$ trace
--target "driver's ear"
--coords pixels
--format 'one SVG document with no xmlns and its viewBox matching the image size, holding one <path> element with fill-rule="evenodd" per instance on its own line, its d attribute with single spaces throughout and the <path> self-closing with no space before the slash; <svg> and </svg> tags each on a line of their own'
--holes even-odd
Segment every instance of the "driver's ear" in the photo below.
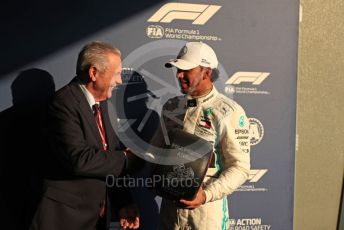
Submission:
<svg viewBox="0 0 344 230">
<path fill-rule="evenodd" d="M 205 68 L 204 71 L 205 71 L 203 76 L 203 80 L 205 80 L 207 78 L 211 79 L 212 71 L 213 70 L 209 68 Z"/>
</svg>

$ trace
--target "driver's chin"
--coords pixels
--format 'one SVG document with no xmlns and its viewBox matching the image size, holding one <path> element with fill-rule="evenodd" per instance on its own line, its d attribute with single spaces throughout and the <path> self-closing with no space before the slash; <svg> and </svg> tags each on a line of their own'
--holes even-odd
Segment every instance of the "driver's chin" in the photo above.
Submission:
<svg viewBox="0 0 344 230">
<path fill-rule="evenodd" d="M 189 90 L 188 88 L 182 88 L 181 86 L 181 93 L 186 94 L 188 94 Z"/>
</svg>

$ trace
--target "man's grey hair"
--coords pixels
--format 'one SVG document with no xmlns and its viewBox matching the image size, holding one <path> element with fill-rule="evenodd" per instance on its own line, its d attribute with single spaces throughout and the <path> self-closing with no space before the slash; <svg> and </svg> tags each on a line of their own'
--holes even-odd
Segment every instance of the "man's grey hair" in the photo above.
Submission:
<svg viewBox="0 0 344 230">
<path fill-rule="evenodd" d="M 85 45 L 79 53 L 77 62 L 76 71 L 77 76 L 81 76 L 87 73 L 89 69 L 92 65 L 95 65 L 101 72 L 105 71 L 108 65 L 108 54 L 111 53 L 121 56 L 121 54 L 120 50 L 107 43 L 98 41 L 96 41 Z"/>
</svg>

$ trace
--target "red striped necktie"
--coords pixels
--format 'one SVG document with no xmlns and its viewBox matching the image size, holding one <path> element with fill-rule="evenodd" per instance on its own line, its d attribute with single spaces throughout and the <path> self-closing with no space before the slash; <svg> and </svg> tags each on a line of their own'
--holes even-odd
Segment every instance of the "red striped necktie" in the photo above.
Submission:
<svg viewBox="0 0 344 230">
<path fill-rule="evenodd" d="M 93 107 L 95 119 L 100 135 L 103 147 L 103 150 L 108 150 L 108 146 L 106 141 L 106 137 L 105 130 L 103 124 L 101 112 L 99 104 L 94 104 Z"/>
<path fill-rule="evenodd" d="M 93 105 L 94 115 L 95 119 L 100 135 L 102 143 L 103 149 L 104 150 L 108 150 L 108 146 L 106 142 L 106 137 L 105 130 L 103 125 L 102 116 L 99 104 L 97 104 L 97 103 Z M 99 209 L 99 213 L 98 213 L 101 218 L 103 218 L 105 214 L 105 198 L 101 203 Z"/>
</svg>

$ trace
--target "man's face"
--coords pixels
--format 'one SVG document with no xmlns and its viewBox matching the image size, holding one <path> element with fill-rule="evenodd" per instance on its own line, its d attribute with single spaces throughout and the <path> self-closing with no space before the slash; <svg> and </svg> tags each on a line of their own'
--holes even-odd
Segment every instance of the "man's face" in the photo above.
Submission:
<svg viewBox="0 0 344 230">
<path fill-rule="evenodd" d="M 94 83 L 94 89 L 96 94 L 95 98 L 101 101 L 111 97 L 112 95 L 112 90 L 118 85 L 122 83 L 121 75 L 122 67 L 121 60 L 120 56 L 117 55 L 109 52 L 108 57 L 108 63 L 107 67 L 105 71 L 98 71 L 96 76 L 96 80 Z"/>
<path fill-rule="evenodd" d="M 185 70 L 177 69 L 177 72 L 176 77 L 178 78 L 182 93 L 187 94 L 194 96 L 197 96 L 202 94 L 204 90 L 204 84 L 201 84 L 204 72 L 203 73 L 204 68 L 198 66 L 194 68 L 189 70 Z"/>
</svg>

